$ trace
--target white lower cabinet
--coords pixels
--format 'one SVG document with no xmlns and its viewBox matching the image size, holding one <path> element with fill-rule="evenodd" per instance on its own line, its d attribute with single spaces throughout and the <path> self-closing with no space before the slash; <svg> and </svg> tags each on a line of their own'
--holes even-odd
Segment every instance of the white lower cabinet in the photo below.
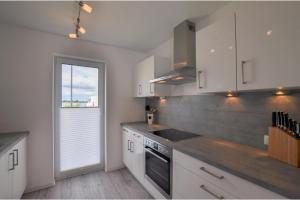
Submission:
<svg viewBox="0 0 300 200">
<path fill-rule="evenodd" d="M 123 152 L 123 163 L 129 168 L 127 169 L 131 168 L 132 163 L 130 159 L 131 159 L 132 156 L 130 156 L 130 142 L 131 140 L 129 130 L 125 129 L 123 129 L 122 132 L 122 140 L 123 146 L 122 144 L 123 149 L 122 154 Z"/>
<path fill-rule="evenodd" d="M 200 199 L 227 199 L 238 198 L 224 191 L 218 187 L 212 184 L 197 176 L 190 171 L 186 169 L 180 165 L 176 163 L 174 163 L 173 168 L 173 198 L 177 198 Z"/>
<path fill-rule="evenodd" d="M 138 181 L 139 180 L 142 184 L 144 180 L 145 161 L 144 154 L 143 137 L 141 134 L 137 133 L 125 128 L 123 128 L 123 161 L 125 165 L 135 177 Z"/>
<path fill-rule="evenodd" d="M 12 169 L 13 164 L 12 159 L 12 154 L 9 153 L 11 153 L 10 151 L 0 157 L 0 178 L 1 176 L 0 183 L 0 199 L 4 199 L 11 198 L 12 190 L 12 171 L 8 170 L 11 169 Z"/>
<path fill-rule="evenodd" d="M 143 143 L 144 139 L 143 135 L 140 134 L 136 132 L 126 128 L 122 128 L 123 152 L 123 161 L 125 165 L 128 169 L 135 177 L 144 187 L 155 199 L 165 199 L 165 198 L 148 180 L 144 178 L 145 170 L 145 158 L 144 145 Z"/>
<path fill-rule="evenodd" d="M 286 198 L 277 194 L 259 186 L 219 169 L 204 162 L 191 157 L 178 151 L 174 150 L 173 153 L 173 198 L 231 198 L 254 199 L 279 199 Z"/>
<path fill-rule="evenodd" d="M 133 135 L 132 139 L 133 137 L 133 157 L 132 164 L 133 162 L 132 171 L 133 174 L 142 184 L 144 179 L 145 164 L 144 151 L 143 140 L 143 136 L 137 133 L 133 132 L 132 135 Z"/>
<path fill-rule="evenodd" d="M 27 181 L 26 170 L 27 170 L 26 165 L 26 137 L 19 142 L 5 154 L 1 156 L 0 161 L 0 199 L 12 198 L 15 199 L 20 199 L 25 189 Z"/>
</svg>

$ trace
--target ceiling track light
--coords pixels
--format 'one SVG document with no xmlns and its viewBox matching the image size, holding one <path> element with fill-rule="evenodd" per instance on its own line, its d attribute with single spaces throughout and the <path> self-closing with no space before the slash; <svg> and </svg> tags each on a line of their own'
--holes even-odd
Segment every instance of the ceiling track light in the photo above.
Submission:
<svg viewBox="0 0 300 200">
<path fill-rule="evenodd" d="M 92 11 L 92 7 L 89 5 L 81 1 L 79 3 L 80 8 L 86 12 L 90 14 Z"/>
<path fill-rule="evenodd" d="M 75 33 L 69 33 L 68 37 L 71 39 L 76 39 L 80 37 L 79 32 L 80 34 L 84 34 L 86 33 L 86 29 L 82 26 L 80 24 L 80 18 L 81 10 L 83 10 L 88 13 L 91 13 L 92 11 L 92 7 L 85 3 L 81 1 L 80 1 L 78 5 L 79 5 L 78 14 L 77 20 L 75 26 Z"/>
</svg>

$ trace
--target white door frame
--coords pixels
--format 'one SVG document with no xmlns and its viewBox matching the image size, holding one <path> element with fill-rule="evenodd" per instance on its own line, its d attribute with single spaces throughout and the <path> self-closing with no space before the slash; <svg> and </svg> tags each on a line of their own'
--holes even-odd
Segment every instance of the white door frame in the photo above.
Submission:
<svg viewBox="0 0 300 200">
<path fill-rule="evenodd" d="M 60 89 L 56 87 L 60 84 L 61 78 L 61 69 L 59 70 L 60 67 L 56 65 L 57 58 L 61 58 L 69 60 L 75 60 L 78 66 L 81 62 L 84 67 L 86 62 L 102 65 L 98 67 L 99 71 L 99 85 L 103 84 L 103 87 L 98 87 L 99 91 L 98 90 L 99 100 L 99 105 L 103 105 L 103 108 L 100 109 L 101 113 L 101 119 L 100 123 L 101 131 L 100 129 L 101 137 L 100 135 L 101 144 L 100 142 L 101 150 L 101 169 L 107 168 L 106 167 L 107 150 L 106 143 L 107 138 L 106 133 L 106 117 L 107 119 L 106 112 L 106 70 L 107 66 L 105 61 L 93 59 L 71 56 L 60 54 L 53 54 L 53 68 L 52 103 L 52 115 L 53 137 L 53 161 L 54 159 L 53 171 L 54 177 L 56 180 L 68 177 L 74 176 L 74 174 L 78 174 L 78 169 L 76 169 L 76 172 L 72 171 L 68 172 L 69 173 L 64 172 L 64 175 L 58 174 L 59 160 L 59 154 L 58 156 L 59 149 L 58 140 L 57 136 L 59 124 L 58 117 L 58 106 L 62 102 L 58 102 L 61 96 Z M 87 172 L 99 170 L 99 165 L 97 168 L 89 167 L 84 168 L 80 169 L 80 173 L 83 174 L 87 173 Z"/>
</svg>

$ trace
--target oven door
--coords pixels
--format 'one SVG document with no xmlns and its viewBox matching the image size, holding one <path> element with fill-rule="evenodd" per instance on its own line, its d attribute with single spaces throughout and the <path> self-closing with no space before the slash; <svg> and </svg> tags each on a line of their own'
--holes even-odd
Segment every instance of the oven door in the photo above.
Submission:
<svg viewBox="0 0 300 200">
<path fill-rule="evenodd" d="M 145 175 L 148 180 L 158 189 L 162 192 L 164 196 L 170 197 L 170 158 L 167 157 L 151 148 L 146 146 L 145 149 Z"/>
</svg>

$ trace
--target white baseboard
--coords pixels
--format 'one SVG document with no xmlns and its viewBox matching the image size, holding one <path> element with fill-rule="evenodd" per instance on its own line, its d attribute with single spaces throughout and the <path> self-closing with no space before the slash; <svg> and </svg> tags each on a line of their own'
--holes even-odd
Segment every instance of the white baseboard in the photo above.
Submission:
<svg viewBox="0 0 300 200">
<path fill-rule="evenodd" d="M 121 165 L 116 167 L 108 168 L 106 166 L 105 171 L 105 172 L 109 172 L 119 170 L 125 167 L 125 165 L 123 164 Z"/>
<path fill-rule="evenodd" d="M 55 181 L 52 182 L 46 185 L 42 186 L 35 187 L 26 189 L 24 193 L 28 193 L 36 191 L 43 189 L 50 188 L 48 187 L 53 187 L 55 185 Z"/>
</svg>

